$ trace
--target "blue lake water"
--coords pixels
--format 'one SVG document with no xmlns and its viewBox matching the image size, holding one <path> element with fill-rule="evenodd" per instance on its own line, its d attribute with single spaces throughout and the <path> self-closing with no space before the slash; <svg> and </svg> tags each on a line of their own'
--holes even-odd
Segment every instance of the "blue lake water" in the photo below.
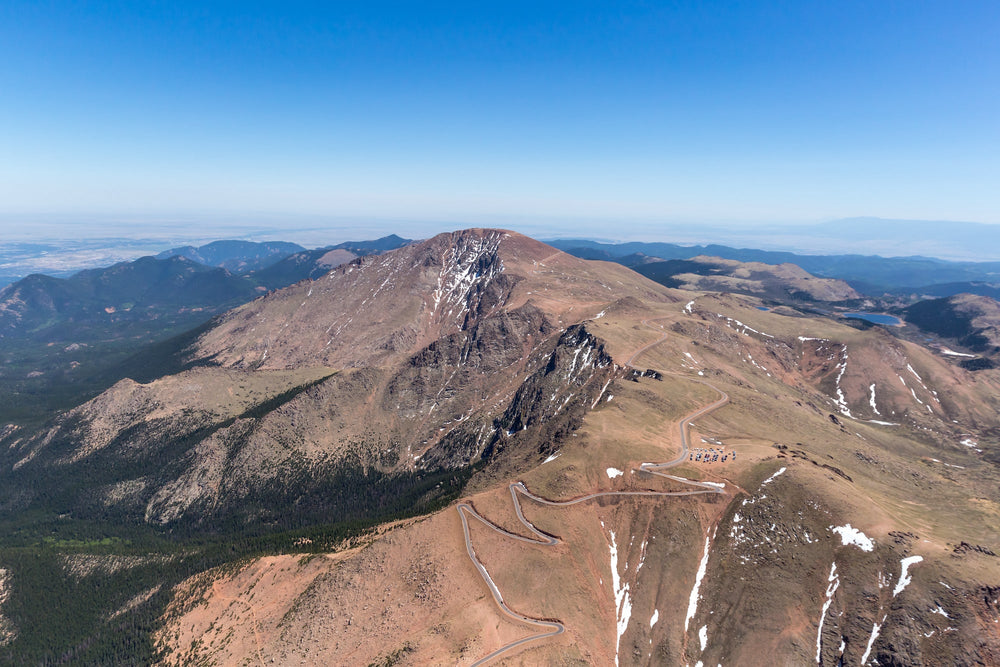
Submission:
<svg viewBox="0 0 1000 667">
<path fill-rule="evenodd" d="M 876 324 L 887 325 L 899 325 L 903 322 L 898 318 L 890 315 L 875 313 L 871 313 L 860 312 L 856 313 L 844 313 L 843 317 L 859 318 Z"/>
</svg>

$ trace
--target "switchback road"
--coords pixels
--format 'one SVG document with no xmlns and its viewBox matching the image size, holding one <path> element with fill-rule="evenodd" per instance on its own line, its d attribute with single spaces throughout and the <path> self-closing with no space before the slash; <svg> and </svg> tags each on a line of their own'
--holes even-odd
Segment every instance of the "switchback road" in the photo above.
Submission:
<svg viewBox="0 0 1000 667">
<path fill-rule="evenodd" d="M 482 577 L 500 610 L 513 619 L 544 629 L 542 633 L 523 638 L 502 647 L 473 663 L 473 667 L 478 667 L 507 652 L 525 644 L 563 633 L 565 629 L 563 623 L 528 617 L 509 608 L 503 599 L 502 594 L 475 552 L 469 532 L 468 517 L 475 518 L 492 530 L 508 538 L 539 545 L 549 546 L 559 544 L 558 538 L 539 530 L 524 516 L 518 494 L 522 495 L 540 504 L 559 507 L 579 504 L 599 497 L 650 496 L 686 496 L 724 492 L 722 486 L 706 482 L 694 481 L 660 472 L 682 463 L 688 457 L 689 441 L 689 425 L 691 421 L 725 405 L 729 399 L 727 394 L 710 384 L 700 380 L 692 380 L 710 387 L 720 394 L 720 399 L 689 414 L 679 424 L 681 439 L 681 452 L 675 459 L 664 463 L 643 463 L 638 467 L 639 472 L 666 478 L 696 488 L 688 491 L 612 491 L 598 492 L 567 500 L 550 500 L 531 493 L 521 481 L 509 485 L 513 506 L 519 521 L 535 537 L 528 537 L 505 530 L 482 516 L 469 503 L 460 503 L 457 507 L 461 520 L 468 555 Z"/>
<path fill-rule="evenodd" d="M 498 526 L 482 516 L 469 503 L 459 503 L 457 508 L 461 521 L 468 555 L 489 589 L 494 600 L 503 613 L 515 620 L 546 630 L 540 633 L 517 640 L 501 647 L 473 663 L 472 667 L 478 667 L 517 647 L 565 632 L 565 626 L 557 620 L 548 620 L 529 617 L 510 609 L 505 602 L 499 589 L 476 554 L 472 544 L 467 517 L 475 518 L 490 529 L 508 538 L 544 546 L 551 546 L 559 543 L 559 539 L 538 529 L 524 516 L 518 494 L 522 495 L 542 505 L 559 507 L 575 505 L 600 497 L 651 496 L 687 496 L 716 493 L 723 493 L 723 486 L 707 482 L 694 481 L 661 472 L 685 461 L 689 453 L 689 432 L 690 422 L 725 405 L 730 398 L 727 394 L 710 383 L 699 379 L 682 376 L 691 381 L 708 386 L 721 395 L 718 400 L 693 412 L 682 419 L 679 423 L 681 450 L 678 456 L 664 463 L 642 463 L 637 470 L 642 473 L 661 477 L 696 488 L 688 491 L 610 491 L 598 492 L 567 500 L 550 500 L 531 493 L 521 480 L 509 485 L 513 506 L 519 521 L 534 537 L 528 537 L 513 533 Z M 668 338 L 664 331 L 658 339 L 637 350 L 626 362 L 630 367 L 636 357 Z M 648 320 L 644 320 L 643 324 L 655 330 Z"/>
</svg>

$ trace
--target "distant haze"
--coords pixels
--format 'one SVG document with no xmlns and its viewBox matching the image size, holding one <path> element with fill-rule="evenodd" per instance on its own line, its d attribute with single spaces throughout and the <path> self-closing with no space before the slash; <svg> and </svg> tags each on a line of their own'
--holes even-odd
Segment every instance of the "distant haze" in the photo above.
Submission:
<svg viewBox="0 0 1000 667">
<path fill-rule="evenodd" d="M 21 224 L 0 220 L 0 237 L 7 243 L 48 243 L 65 248 L 67 256 L 58 259 L 53 247 L 39 266 L 82 268 L 110 264 L 105 258 L 118 260 L 156 253 L 182 244 L 198 245 L 221 239 L 295 242 L 307 247 L 320 247 L 353 240 L 377 238 L 391 234 L 417 239 L 469 227 L 495 227 L 515 230 L 538 239 L 585 238 L 607 242 L 640 241 L 697 245 L 713 243 L 736 247 L 788 251 L 806 254 L 856 254 L 888 257 L 921 256 L 958 261 L 995 261 L 1000 259 L 1000 225 L 949 221 L 893 220 L 874 218 L 855 218 L 808 224 L 770 224 L 766 223 L 710 224 L 696 222 L 577 218 L 543 218 L 484 216 L 469 220 L 431 220 L 305 216 L 233 216 L 169 219 L 146 218 L 81 221 L 54 218 L 37 224 Z"/>
<path fill-rule="evenodd" d="M 807 225 L 751 225 L 711 226 L 669 224 L 656 229 L 651 225 L 622 236 L 627 226 L 616 228 L 610 236 L 617 240 L 665 241 L 683 244 L 715 243 L 737 247 L 831 255 L 844 254 L 874 255 L 886 257 L 920 256 L 959 261 L 995 261 L 1000 259 L 1000 225 L 948 221 L 888 220 L 876 218 L 854 218 Z M 573 235 L 559 234 L 565 238 Z"/>
</svg>

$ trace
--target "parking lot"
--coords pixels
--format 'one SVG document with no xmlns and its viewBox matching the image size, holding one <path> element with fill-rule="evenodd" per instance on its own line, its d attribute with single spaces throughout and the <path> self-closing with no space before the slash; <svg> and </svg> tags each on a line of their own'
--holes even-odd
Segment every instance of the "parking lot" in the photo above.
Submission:
<svg viewBox="0 0 1000 667">
<path fill-rule="evenodd" d="M 701 447 L 689 450 L 689 461 L 705 463 L 723 463 L 731 460 L 735 461 L 737 456 L 735 451 L 726 452 L 724 444 L 710 447 Z"/>
</svg>

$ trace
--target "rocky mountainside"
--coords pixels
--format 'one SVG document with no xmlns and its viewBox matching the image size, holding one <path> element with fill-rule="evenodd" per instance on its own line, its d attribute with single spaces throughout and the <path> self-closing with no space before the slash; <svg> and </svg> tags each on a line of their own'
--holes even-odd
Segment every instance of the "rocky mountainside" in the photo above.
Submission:
<svg viewBox="0 0 1000 667">
<path fill-rule="evenodd" d="M 82 271 L 69 278 L 55 278 L 38 274 L 27 277 L 0 290 L 0 336 L 7 338 L 41 337 L 47 340 L 65 340 L 72 332 L 79 336 L 96 327 L 111 333 L 114 324 L 162 319 L 177 319 L 180 314 L 219 311 L 259 294 L 254 285 L 220 268 L 211 268 L 180 257 L 162 260 L 146 257 L 132 262 L 124 262 L 108 268 Z"/>
<path fill-rule="evenodd" d="M 360 256 L 381 254 L 408 245 L 412 241 L 393 234 L 379 239 L 366 241 L 351 241 L 321 248 L 296 252 L 265 268 L 252 272 L 252 278 L 269 289 L 278 289 L 305 279 L 316 279 L 327 273 L 330 269 L 351 261 Z"/>
<path fill-rule="evenodd" d="M 306 249 L 297 244 L 285 242 L 257 242 L 234 240 L 220 240 L 201 246 L 184 246 L 165 251 L 156 255 L 156 259 L 165 259 L 180 256 L 202 265 L 224 268 L 234 273 L 245 273 L 266 268 L 295 253 L 301 252 Z"/>
<path fill-rule="evenodd" d="M 659 373 L 617 375 L 588 407 L 578 428 L 533 458 L 495 460 L 472 480 L 465 499 L 503 534 L 473 522 L 468 543 L 453 509 L 370 537 L 363 548 L 304 563 L 287 556 L 250 563 L 242 570 L 212 574 L 213 592 L 195 579 L 179 589 L 160 640 L 175 665 L 198 657 L 231 661 L 251 650 L 277 662 L 397 661 L 401 664 L 470 664 L 508 645 L 497 664 L 697 664 L 994 664 L 1000 656 L 997 531 L 997 377 L 991 372 L 969 373 L 943 354 L 897 339 L 884 329 L 857 330 L 826 318 L 761 311 L 754 300 L 732 295 L 696 294 L 686 302 L 631 298 L 609 302 L 584 325 L 616 364 L 652 365 Z M 679 420 L 715 402 L 724 391 L 729 403 L 694 418 L 688 453 L 665 482 L 644 472 L 642 462 L 674 460 L 682 445 L 676 429 Z M 522 499 L 520 512 L 541 534 L 558 538 L 554 545 L 523 543 L 530 534 L 512 505 L 507 483 L 516 479 L 540 498 L 569 503 L 553 506 Z M 491 585 L 517 614 L 563 625 L 563 634 L 522 644 L 539 630 L 500 611 L 489 593 Z M 711 484 L 723 493 L 692 495 L 687 479 Z M 486 580 L 464 549 L 467 543 L 488 573 Z"/>
<path fill-rule="evenodd" d="M 322 279 L 297 285 L 234 310 L 199 341 L 191 356 L 226 366 L 245 368 L 285 368 L 306 365 L 322 365 L 339 368 L 386 363 L 415 352 L 446 335 L 469 330 L 480 320 L 527 305 L 540 309 L 549 321 L 558 324 L 564 315 L 577 322 L 581 316 L 568 313 L 604 304 L 615 287 L 620 297 L 665 294 L 661 288 L 621 267 L 605 264 L 597 268 L 528 238 L 516 234 L 489 230 L 471 230 L 444 235 L 388 254 L 366 258 L 338 267 Z"/>
<path fill-rule="evenodd" d="M 757 262 L 742 262 L 715 257 L 697 256 L 687 260 L 677 260 L 661 262 L 646 262 L 635 267 L 638 272 L 666 285 L 691 290 L 741 293 L 781 301 L 812 301 L 837 302 L 860 299 L 861 295 L 846 283 L 840 280 L 815 277 L 796 265 L 787 263 L 774 265 Z"/>
<path fill-rule="evenodd" d="M 571 254 L 591 259 L 605 259 L 637 267 L 653 258 L 664 260 L 689 260 L 699 256 L 715 257 L 749 263 L 765 263 L 770 265 L 793 264 L 818 277 L 842 280 L 867 296 L 879 297 L 887 292 L 899 294 L 949 296 L 968 291 L 979 292 L 980 287 L 995 283 L 1000 272 L 1000 265 L 996 262 L 949 261 L 920 256 L 894 257 L 867 255 L 819 255 L 729 247 L 715 244 L 686 246 L 667 243 L 650 243 L 636 242 L 609 244 L 586 240 L 560 240 L 550 242 L 554 246 Z"/>
<path fill-rule="evenodd" d="M 347 242 L 328 248 L 286 254 L 301 247 L 293 244 L 220 241 L 185 253 L 183 247 L 164 259 L 146 257 L 105 268 L 85 270 L 61 279 L 35 273 L 0 290 L 0 392 L 8 398 L 0 407 L 0 421 L 38 422 L 57 410 L 70 409 L 128 375 L 137 379 L 155 378 L 162 367 L 181 368 L 184 364 L 172 356 L 171 337 L 192 335 L 192 330 L 218 314 L 267 292 L 308 278 L 322 276 L 332 268 L 366 254 L 376 254 L 406 244 L 406 240 L 393 236 L 370 241 Z M 184 256 L 237 268 L 245 273 L 234 273 L 225 268 L 206 266 Z M 160 343 L 159 348 L 143 350 L 148 345 Z"/>
<path fill-rule="evenodd" d="M 882 327 L 862 329 L 794 307 L 766 310 L 757 296 L 665 288 L 617 264 L 580 260 L 516 233 L 474 228 L 339 265 L 327 273 L 237 307 L 182 348 L 190 369 L 142 384 L 127 380 L 36 430 L 11 425 L 0 431 L 0 519 L 7 535 L 30 535 L 15 517 L 28 516 L 57 535 L 77 531 L 45 552 L 77 586 L 122 587 L 64 653 L 81 656 L 125 609 L 156 619 L 148 654 L 163 663 L 386 664 L 650 664 L 995 664 L 1000 661 L 1000 526 L 999 373 L 964 369 L 953 355 L 902 339 Z M 29 645 L 35 635 L 15 583 L 36 565 L 0 544 L 0 562 L 13 593 L 0 607 L 10 652 Z M 81 545 L 97 526 L 112 536 L 142 529 L 152 536 L 114 555 Z M 150 579 L 149 559 L 168 552 L 174 578 Z M 237 550 L 247 534 L 262 536 L 252 549 Z M 81 548 L 96 565 L 81 570 Z"/>
<path fill-rule="evenodd" d="M 39 470 L 55 469 L 70 477 L 95 468 L 102 472 L 85 475 L 93 485 L 65 499 L 79 517 L 113 512 L 163 525 L 180 520 L 200 524 L 211 516 L 251 515 L 274 522 L 289 499 L 314 508 L 295 519 L 298 526 L 351 500 L 327 493 L 331 481 L 371 475 L 417 479 L 437 470 L 460 469 L 498 455 L 512 443 L 542 453 L 579 424 L 583 409 L 601 386 L 622 373 L 584 324 L 562 322 L 563 311 L 594 310 L 615 283 L 623 292 L 671 300 L 661 288 L 614 264 L 594 268 L 527 238 L 496 231 L 474 230 L 440 237 L 381 256 L 362 259 L 337 268 L 319 280 L 300 283 L 236 309 L 201 336 L 187 352 L 197 368 L 141 386 L 127 379 L 93 400 L 63 415 L 42 432 L 9 440 L 6 452 L 12 471 L 10 495 L 24 508 L 31 507 L 30 481 Z M 574 301 L 556 301 L 549 293 L 566 280 L 572 281 Z M 544 263 L 578 265 L 578 272 L 555 271 Z"/>
<path fill-rule="evenodd" d="M 923 329 L 939 335 L 970 351 L 982 354 L 995 360 L 1000 359 L 1000 304 L 994 298 L 969 294 L 961 294 L 950 297 L 919 302 L 907 308 L 904 312 L 907 321 Z"/>
</svg>

